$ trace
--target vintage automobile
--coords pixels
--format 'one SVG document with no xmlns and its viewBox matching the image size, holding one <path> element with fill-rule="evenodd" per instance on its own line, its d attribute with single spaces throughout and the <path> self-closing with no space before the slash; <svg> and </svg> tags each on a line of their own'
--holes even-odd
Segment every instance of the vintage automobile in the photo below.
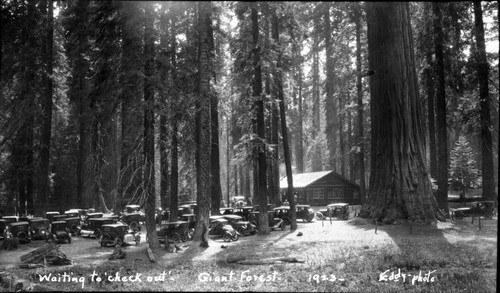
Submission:
<svg viewBox="0 0 500 293">
<path fill-rule="evenodd" d="M 99 239 L 101 235 L 101 230 L 100 230 L 102 225 L 110 224 L 114 224 L 117 222 L 115 218 L 103 217 L 99 218 L 91 218 L 86 221 L 82 226 L 80 230 L 80 234 L 82 237 L 86 237 L 91 238 L 89 237 L 93 236 L 97 239 Z"/>
<path fill-rule="evenodd" d="M 161 243 L 165 243 L 165 239 L 167 239 L 171 242 L 176 243 L 188 241 L 192 238 L 192 234 L 189 227 L 189 222 L 185 221 L 176 221 L 174 222 L 162 222 L 160 229 L 157 233 L 159 242 Z"/>
<path fill-rule="evenodd" d="M 188 203 L 190 204 L 186 204 L 180 205 L 178 207 L 178 214 L 182 215 L 183 214 L 196 214 L 197 212 L 197 204 L 195 203 Z"/>
<path fill-rule="evenodd" d="M 196 215 L 194 214 L 184 214 L 179 217 L 179 219 L 182 221 L 187 221 L 189 224 L 189 228 L 193 230 L 191 231 L 194 232 L 194 230 L 196 223 Z"/>
<path fill-rule="evenodd" d="M 225 215 L 234 214 L 234 212 L 235 208 L 227 207 L 225 208 L 220 208 L 220 213 L 221 215 Z"/>
<path fill-rule="evenodd" d="M 244 221 L 243 217 L 238 215 L 223 215 L 222 217 L 227 220 L 228 220 L 229 224 L 241 235 L 244 236 L 251 235 L 255 235 L 257 232 L 256 225 L 253 224 L 247 221 Z"/>
<path fill-rule="evenodd" d="M 114 246 L 118 245 L 134 243 L 137 245 L 140 243 L 141 238 L 140 234 L 134 230 L 130 229 L 129 226 L 123 223 L 117 223 L 113 224 L 105 224 L 101 226 L 101 237 L 99 238 L 99 242 L 102 247 L 105 247 L 111 244 Z"/>
<path fill-rule="evenodd" d="M 454 218 L 459 219 L 470 216 L 474 216 L 474 217 L 478 216 L 483 217 L 487 219 L 492 219 L 494 212 L 494 201 L 480 201 L 474 202 L 471 206 L 458 208 L 452 210 Z"/>
<path fill-rule="evenodd" d="M 54 217 L 54 216 L 59 215 L 60 215 L 60 213 L 56 211 L 51 211 L 53 212 L 46 212 L 45 214 L 45 218 L 49 220 L 51 222 L 53 221 Z"/>
<path fill-rule="evenodd" d="M 31 241 L 31 234 L 29 230 L 29 223 L 27 222 L 14 222 L 9 225 L 8 230 L 6 233 L 7 237 L 6 236 L 7 239 L 9 234 L 10 235 L 14 238 L 15 238 L 19 239 L 20 243 L 30 243 Z"/>
<path fill-rule="evenodd" d="M 65 221 L 67 217 L 67 215 L 63 214 L 65 215 L 55 215 L 52 217 L 52 221 Z"/>
<path fill-rule="evenodd" d="M 86 221 L 90 220 L 89 219 L 101 218 L 105 215 L 103 213 L 99 212 L 95 213 L 95 212 L 91 213 L 87 213 L 87 214 L 84 219 Z"/>
<path fill-rule="evenodd" d="M 285 230 L 286 226 L 286 222 L 283 219 L 276 217 L 274 211 L 270 210 L 272 211 L 268 211 L 268 224 L 271 229 L 273 231 L 277 229 Z M 259 212 L 257 211 L 253 211 L 255 212 L 251 212 L 250 223 L 256 226 L 257 228 L 259 225 Z"/>
<path fill-rule="evenodd" d="M 67 227 L 70 232 L 72 236 L 76 236 L 80 235 L 81 225 L 82 225 L 81 220 L 82 219 L 78 216 L 79 217 L 73 217 L 67 218 L 65 219 L 67 226 Z"/>
<path fill-rule="evenodd" d="M 286 226 L 290 224 L 290 214 L 289 216 L 290 207 L 288 206 L 281 206 L 273 209 L 274 214 L 274 218 L 278 218 L 283 220 Z"/>
<path fill-rule="evenodd" d="M 67 242 L 69 245 L 71 242 L 71 236 L 68 232 L 66 221 L 53 221 L 51 224 L 51 238 L 56 242 Z"/>
<path fill-rule="evenodd" d="M 17 216 L 4 216 L 1 218 L 5 221 L 7 226 L 12 223 L 17 222 L 19 222 L 19 217 Z"/>
<path fill-rule="evenodd" d="M 325 209 L 320 209 L 316 214 L 317 219 L 322 220 L 320 219 L 325 219 L 328 217 L 337 218 L 343 220 L 347 220 L 349 217 L 349 204 L 347 203 L 334 203 L 327 205 Z"/>
<path fill-rule="evenodd" d="M 67 218 L 80 217 L 81 217 L 81 212 L 78 210 L 73 209 L 71 210 L 65 211 L 65 213 L 63 214 L 65 214 Z"/>
<path fill-rule="evenodd" d="M 48 219 L 39 217 L 37 218 L 32 218 L 28 221 L 30 228 L 32 239 L 42 239 L 46 240 L 48 238 L 50 231 L 50 222 Z"/>
<path fill-rule="evenodd" d="M 228 220 L 222 218 L 219 218 L 212 220 L 209 225 L 209 229 L 208 233 L 209 237 L 222 237 L 225 242 L 236 241 L 239 239 L 239 233 L 229 224 Z"/>
<path fill-rule="evenodd" d="M 145 220 L 145 216 L 139 213 L 125 213 L 121 215 L 120 220 L 128 225 L 129 225 L 130 229 L 136 230 L 140 230 L 141 228 L 141 222 L 144 222 Z"/>
<path fill-rule="evenodd" d="M 311 222 L 315 217 L 315 213 L 313 209 L 312 209 L 310 205 L 296 205 L 296 217 L 297 219 L 301 219 L 305 222 Z"/>
<path fill-rule="evenodd" d="M 237 208 L 234 210 L 234 214 L 241 216 L 245 221 L 249 221 L 251 214 L 255 210 L 254 206 L 242 206 L 244 207 Z"/>
</svg>

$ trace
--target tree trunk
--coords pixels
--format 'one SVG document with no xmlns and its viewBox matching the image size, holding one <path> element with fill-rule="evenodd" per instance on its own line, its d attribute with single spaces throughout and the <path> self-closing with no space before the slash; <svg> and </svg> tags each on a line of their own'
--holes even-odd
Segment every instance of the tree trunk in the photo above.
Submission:
<svg viewBox="0 0 500 293">
<path fill-rule="evenodd" d="M 167 19 L 166 6 L 163 4 L 160 19 L 160 25 L 162 32 L 160 39 L 161 54 L 159 55 L 160 61 L 164 65 L 159 68 L 160 72 L 160 83 L 162 86 L 159 97 L 160 97 L 161 112 L 160 117 L 160 136 L 159 140 L 160 150 L 160 201 L 162 210 L 165 211 L 169 208 L 169 203 L 170 201 L 168 195 L 169 184 L 168 159 L 169 152 L 168 151 L 168 129 L 167 124 L 169 120 L 168 117 L 168 106 L 169 98 L 168 93 L 169 89 L 173 83 L 170 83 L 168 71 L 169 57 L 168 53 L 170 39 L 168 34 L 169 24 L 169 20 Z M 169 219 L 160 219 L 164 221 Z"/>
<path fill-rule="evenodd" d="M 142 80 L 141 76 L 143 71 L 142 60 L 142 44 L 140 10 L 137 3 L 131 2 L 123 2 L 121 11 L 122 43 L 121 65 L 122 71 L 120 78 L 121 89 L 121 145 L 120 182 L 114 207 L 115 211 L 120 211 L 133 197 L 141 184 L 142 178 L 142 150 L 140 149 L 143 126 L 143 113 L 140 106 L 143 94 L 142 89 Z"/>
<path fill-rule="evenodd" d="M 357 103 L 357 144 L 359 148 L 358 152 L 357 161 L 358 171 L 359 177 L 360 193 L 361 205 L 365 202 L 366 197 L 365 176 L 366 172 L 365 167 L 365 158 L 364 151 L 365 153 L 364 138 L 364 113 L 363 96 L 361 66 L 362 61 L 361 50 L 361 8 L 357 7 L 359 12 L 356 18 L 356 66 L 357 76 L 356 81 Z"/>
<path fill-rule="evenodd" d="M 323 29 L 325 42 L 326 58 L 326 73 L 325 90 L 326 94 L 325 101 L 325 109 L 326 119 L 325 132 L 327 141 L 328 153 L 328 163 L 326 168 L 329 170 L 336 170 L 338 164 L 337 160 L 342 158 L 336 154 L 338 153 L 337 146 L 341 132 L 337 132 L 341 126 L 338 126 L 338 110 L 336 105 L 337 103 L 334 93 L 335 86 L 337 81 L 335 75 L 334 69 L 333 50 L 331 39 L 331 35 L 332 31 L 330 21 L 330 2 L 323 2 L 322 5 L 323 11 L 324 25 Z"/>
<path fill-rule="evenodd" d="M 290 206 L 290 216 L 291 230 L 296 230 L 297 228 L 296 206 L 293 185 L 293 181 L 290 150 L 288 139 L 288 132 L 286 120 L 285 99 L 283 91 L 282 70 L 281 60 L 282 56 L 279 37 L 279 19 L 274 9 L 272 17 L 272 37 L 278 48 L 277 57 L 278 55 L 277 66 L 274 75 L 275 85 L 278 96 L 280 117 L 281 123 L 281 128 L 285 161 L 287 181 L 288 186 L 287 189 L 287 196 Z"/>
<path fill-rule="evenodd" d="M 156 232 L 155 213 L 155 188 L 154 137 L 155 133 L 154 126 L 154 87 L 153 80 L 155 63 L 154 34 L 153 21 L 154 23 L 154 17 L 152 4 L 146 2 L 145 9 L 144 53 L 145 63 L 144 71 L 145 75 L 144 80 L 144 175 L 143 182 L 145 197 L 145 210 L 147 237 L 149 248 L 160 248 Z"/>
<path fill-rule="evenodd" d="M 38 202 L 42 203 L 41 207 L 38 208 L 43 216 L 47 210 L 47 205 L 50 191 L 48 182 L 49 172 L 50 148 L 52 120 L 52 107 L 53 103 L 52 99 L 53 91 L 53 83 L 52 79 L 53 69 L 53 1 L 45 1 L 43 5 L 47 7 L 46 12 L 46 37 L 43 49 L 45 64 L 45 87 L 44 98 L 42 103 L 43 119 L 41 130 L 40 162 L 39 175 Z"/>
<path fill-rule="evenodd" d="M 425 165 L 425 144 L 422 108 L 418 95 L 417 81 L 414 62 L 413 45 L 408 3 L 386 2 L 367 2 L 367 11 L 369 60 L 369 68 L 375 72 L 371 77 L 372 148 L 370 188 L 368 202 L 364 204 L 359 217 L 375 219 L 387 223 L 393 223 L 400 219 L 427 223 L 436 219 L 438 206 L 431 192 L 431 185 Z"/>
<path fill-rule="evenodd" d="M 433 2 L 432 4 L 433 8 L 434 22 L 434 39 L 436 62 L 436 67 L 435 65 L 437 81 L 436 106 L 437 140 L 437 156 L 438 160 L 437 171 L 437 181 L 438 189 L 436 194 L 439 207 L 447 213 L 448 211 L 448 178 L 449 158 L 446 117 L 446 101 L 444 67 L 443 47 L 444 43 L 442 27 L 441 3 Z"/>
<path fill-rule="evenodd" d="M 486 56 L 485 42 L 481 3 L 480 1 L 474 1 L 475 32 L 477 51 L 477 78 L 479 82 L 479 91 L 481 131 L 481 146 L 482 172 L 482 197 L 486 200 L 495 200 L 495 207 L 497 203 L 497 196 L 495 190 L 495 186 L 493 152 L 492 136 L 491 131 L 492 127 L 491 122 L 490 109 L 491 99 L 489 93 L 489 67 Z"/>
<path fill-rule="evenodd" d="M 198 2 L 198 92 L 196 119 L 196 154 L 197 207 L 198 211 L 197 215 L 195 232 L 192 240 L 199 242 L 200 247 L 208 247 L 208 232 L 211 191 L 210 169 L 211 165 L 210 151 L 211 147 L 210 142 L 210 80 L 213 73 L 212 70 L 213 62 L 210 50 L 209 29 L 211 26 L 211 2 Z"/>
<path fill-rule="evenodd" d="M 267 206 L 268 202 L 267 193 L 267 179 L 266 174 L 267 166 L 264 140 L 265 138 L 264 111 L 264 104 L 262 94 L 261 58 L 261 53 L 259 41 L 258 12 L 256 3 L 251 3 L 252 40 L 253 54 L 253 68 L 254 74 L 252 82 L 252 86 L 254 103 L 252 109 L 255 116 L 256 142 L 254 142 L 254 149 L 257 155 L 254 159 L 258 163 L 253 165 L 257 168 L 257 172 L 253 172 L 257 175 L 257 181 L 258 185 L 254 192 L 256 194 L 258 203 L 261 208 L 259 210 L 259 234 L 270 234 L 270 229 L 268 223 L 268 219 Z"/>
<path fill-rule="evenodd" d="M 171 142 L 171 163 L 170 188 L 170 202 L 169 206 L 170 214 L 170 221 L 176 221 L 178 217 L 178 204 L 179 168 L 178 152 L 179 154 L 178 143 L 178 110 L 179 102 L 177 93 L 174 90 L 174 94 L 172 97 L 172 110 L 173 116 L 171 120 L 172 133 Z M 177 30 L 176 24 L 177 16 L 173 11 L 170 20 L 171 32 L 170 36 L 171 52 L 171 61 L 172 71 L 171 69 L 172 83 L 175 87 L 177 83 L 177 65 L 176 54 L 177 40 L 176 42 Z"/>
<path fill-rule="evenodd" d="M 220 180 L 220 167 L 219 140 L 218 101 L 218 97 L 216 92 L 212 92 L 210 98 L 211 106 L 210 104 L 211 118 L 211 184 L 211 215 L 220 215 L 220 205 L 222 198 L 222 194 Z"/>
<path fill-rule="evenodd" d="M 319 37 L 315 34 L 314 36 L 312 52 L 313 57 L 312 90 L 312 97 L 313 101 L 312 112 L 312 128 L 311 132 L 312 146 L 311 145 L 312 153 L 312 171 L 323 171 L 323 162 L 321 148 L 318 141 L 321 124 L 320 121 L 320 96 L 319 63 Z M 315 30 L 318 31 L 320 27 L 318 22 L 316 18 L 314 22 L 315 26 Z"/>
</svg>

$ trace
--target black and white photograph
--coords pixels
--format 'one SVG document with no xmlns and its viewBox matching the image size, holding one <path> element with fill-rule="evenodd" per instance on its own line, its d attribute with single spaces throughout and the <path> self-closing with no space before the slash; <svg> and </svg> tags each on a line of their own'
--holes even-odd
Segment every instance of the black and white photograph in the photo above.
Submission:
<svg viewBox="0 0 500 293">
<path fill-rule="evenodd" d="M 414 2 L 256 1 L 1 0 L 0 5 L 1 72 L 0 117 L 0 292 L 56 291 L 63 292 L 108 291 L 231 292 L 497 292 L 499 92 L 499 1 Z"/>
</svg>

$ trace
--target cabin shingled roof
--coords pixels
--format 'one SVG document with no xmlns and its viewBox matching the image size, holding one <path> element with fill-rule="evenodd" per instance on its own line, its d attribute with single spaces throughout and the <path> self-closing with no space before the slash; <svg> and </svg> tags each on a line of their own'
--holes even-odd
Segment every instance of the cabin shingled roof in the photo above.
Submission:
<svg viewBox="0 0 500 293">
<path fill-rule="evenodd" d="M 293 188 L 303 188 L 328 175 L 332 173 L 337 177 L 346 182 L 355 186 L 359 188 L 357 184 L 351 181 L 337 173 L 331 170 L 329 171 L 324 171 L 304 173 L 297 174 L 293 174 Z M 283 176 L 280 181 L 280 189 L 288 188 L 287 178 L 286 176 Z"/>
</svg>

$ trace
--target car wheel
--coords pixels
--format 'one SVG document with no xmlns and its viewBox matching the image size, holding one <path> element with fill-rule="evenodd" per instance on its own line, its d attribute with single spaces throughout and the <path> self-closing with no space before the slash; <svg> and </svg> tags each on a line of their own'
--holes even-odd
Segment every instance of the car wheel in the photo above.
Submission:
<svg viewBox="0 0 500 293">
<path fill-rule="evenodd" d="M 312 219 L 311 218 L 309 215 L 306 215 L 303 219 L 304 222 L 311 222 Z"/>
<path fill-rule="evenodd" d="M 348 214 L 346 215 L 344 215 L 342 219 L 344 220 L 348 220 L 349 216 Z"/>
<path fill-rule="evenodd" d="M 317 212 L 316 214 L 316 218 L 319 220 L 321 220 L 325 217 L 324 216 L 321 212 Z"/>
<path fill-rule="evenodd" d="M 132 221 L 129 225 L 130 229 L 135 230 L 137 230 L 138 226 L 139 226 L 137 222 L 136 221 Z"/>
<path fill-rule="evenodd" d="M 22 231 L 18 233 L 17 236 L 21 242 L 27 240 L 28 236 L 26 232 Z"/>
<path fill-rule="evenodd" d="M 226 242 L 230 242 L 232 237 L 229 233 L 225 233 L 223 236 L 223 240 Z"/>
<path fill-rule="evenodd" d="M 236 232 L 235 235 L 234 234 L 231 238 L 232 241 L 237 241 L 239 238 L 239 236 Z"/>
<path fill-rule="evenodd" d="M 97 239 L 101 237 L 101 233 L 99 229 L 97 229 L 96 231 L 95 229 L 94 235 L 96 238 Z"/>
<path fill-rule="evenodd" d="M 455 214 L 455 218 L 457 218 L 459 220 L 463 219 L 464 217 L 463 213 L 461 212 L 456 212 Z"/>
<path fill-rule="evenodd" d="M 181 238 L 179 234 L 176 233 L 172 235 L 171 239 L 174 244 L 176 244 L 180 242 L 181 240 Z"/>
<path fill-rule="evenodd" d="M 239 227 L 241 228 L 237 228 L 239 229 L 237 230 L 240 235 L 245 236 L 246 235 L 245 230 L 243 227 Z"/>
</svg>

